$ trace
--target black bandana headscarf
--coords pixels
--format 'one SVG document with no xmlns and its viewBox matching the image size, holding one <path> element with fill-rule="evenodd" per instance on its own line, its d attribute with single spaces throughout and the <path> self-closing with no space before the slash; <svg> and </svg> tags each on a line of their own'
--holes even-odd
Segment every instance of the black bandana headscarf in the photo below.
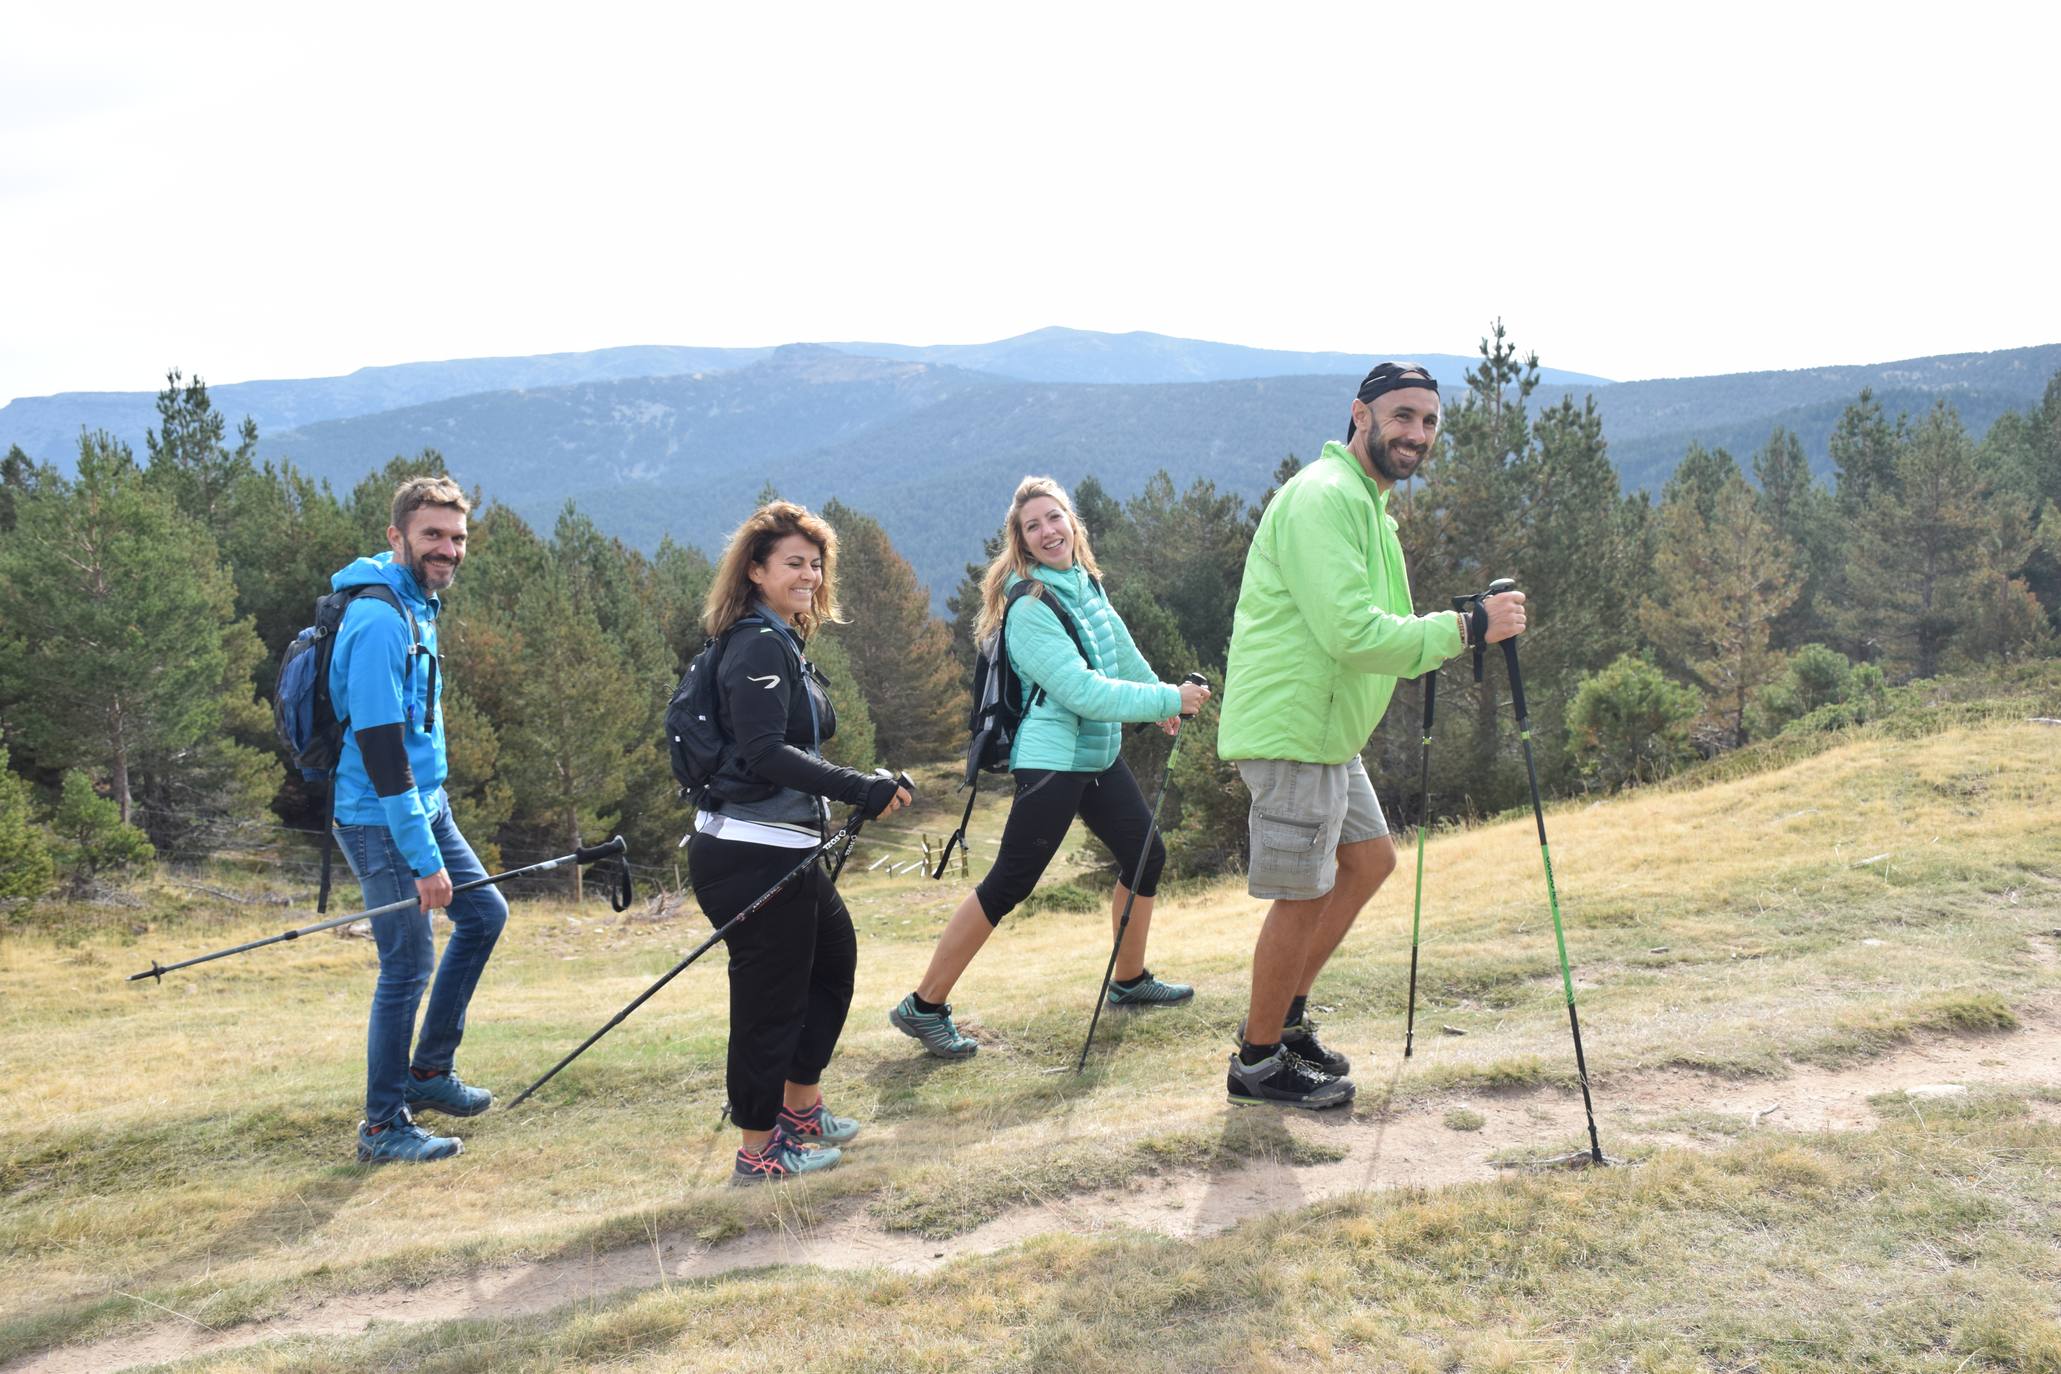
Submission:
<svg viewBox="0 0 2061 1374">
<path fill-rule="evenodd" d="M 1389 361 L 1378 364 L 1369 372 L 1358 389 L 1356 400 L 1369 405 L 1380 396 L 1395 390 L 1410 388 L 1428 389 L 1435 394 L 1439 392 L 1438 382 L 1419 364 Z M 1356 423 L 1349 419 L 1346 443 L 1350 443 L 1356 432 Z"/>
</svg>

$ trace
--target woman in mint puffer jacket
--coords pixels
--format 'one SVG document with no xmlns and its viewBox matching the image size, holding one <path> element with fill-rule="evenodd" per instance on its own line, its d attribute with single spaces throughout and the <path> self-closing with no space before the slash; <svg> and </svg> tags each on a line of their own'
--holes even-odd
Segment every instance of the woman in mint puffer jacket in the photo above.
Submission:
<svg viewBox="0 0 2061 1374">
<path fill-rule="evenodd" d="M 1018 730 L 1011 759 L 1016 791 L 995 865 L 954 912 L 919 986 L 889 1013 L 889 1020 L 939 1058 L 960 1059 L 974 1055 L 978 1044 L 958 1031 L 945 999 L 1002 918 L 1030 894 L 1077 816 L 1126 865 L 1136 866 L 1152 822 L 1150 809 L 1119 751 L 1124 722 L 1158 722 L 1169 734 L 1210 695 L 1204 685 L 1163 683 L 1147 664 L 1101 588 L 1099 567 L 1063 487 L 1048 477 L 1028 477 L 1016 489 L 1006 520 L 1007 541 L 985 574 L 975 640 L 982 643 L 1007 620 L 1005 642 L 1012 667 L 1034 698 Z M 1132 888 L 1137 894 L 1107 998 L 1111 1007 L 1171 1005 L 1192 998 L 1193 987 L 1158 980 L 1145 966 L 1144 955 L 1164 847 L 1155 835 L 1142 867 L 1121 874 L 1111 902 L 1112 933 Z M 1047 601 L 1061 605 L 1084 641 L 1078 648 Z M 1010 602 L 1009 588 L 1028 577 L 1042 585 Z"/>
</svg>

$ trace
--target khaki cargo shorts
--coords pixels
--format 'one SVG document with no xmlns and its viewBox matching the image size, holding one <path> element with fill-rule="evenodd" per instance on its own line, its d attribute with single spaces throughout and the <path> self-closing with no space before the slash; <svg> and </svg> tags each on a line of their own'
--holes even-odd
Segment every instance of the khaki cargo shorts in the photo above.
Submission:
<svg viewBox="0 0 2061 1374">
<path fill-rule="evenodd" d="M 1344 764 L 1328 765 L 1280 760 L 1247 760 L 1234 763 L 1252 796 L 1249 818 L 1248 891 L 1252 897 L 1270 900 L 1306 900 L 1326 895 L 1336 882 L 1336 847 L 1388 835 L 1388 828 L 1362 761 L 1356 756 Z"/>
</svg>

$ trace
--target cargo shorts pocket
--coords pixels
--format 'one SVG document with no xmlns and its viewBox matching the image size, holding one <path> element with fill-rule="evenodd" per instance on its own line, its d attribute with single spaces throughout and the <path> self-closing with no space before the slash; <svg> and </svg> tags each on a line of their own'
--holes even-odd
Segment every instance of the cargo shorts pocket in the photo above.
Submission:
<svg viewBox="0 0 2061 1374">
<path fill-rule="evenodd" d="M 1255 886 L 1301 890 L 1315 887 L 1326 856 L 1322 844 L 1326 828 L 1320 823 L 1261 815 L 1254 822 L 1250 861 L 1250 878 Z"/>
</svg>

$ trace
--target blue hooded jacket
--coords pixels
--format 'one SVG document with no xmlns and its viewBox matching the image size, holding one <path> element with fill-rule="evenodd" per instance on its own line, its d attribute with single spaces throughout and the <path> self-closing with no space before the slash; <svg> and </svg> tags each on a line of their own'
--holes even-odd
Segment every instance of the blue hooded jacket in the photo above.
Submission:
<svg viewBox="0 0 2061 1374">
<path fill-rule="evenodd" d="M 384 583 L 414 615 L 423 647 L 417 654 L 405 620 L 388 603 L 363 596 L 351 602 L 340 624 L 330 666 L 330 694 L 337 715 L 345 727 L 342 750 L 335 772 L 334 821 L 341 825 L 385 825 L 418 878 L 431 876 L 446 867 L 430 826 L 448 803 L 442 788 L 447 775 L 441 692 L 433 708 L 429 699 L 436 673 L 438 599 L 426 596 L 411 572 L 386 552 L 356 559 L 332 577 L 332 589 Z"/>
</svg>

